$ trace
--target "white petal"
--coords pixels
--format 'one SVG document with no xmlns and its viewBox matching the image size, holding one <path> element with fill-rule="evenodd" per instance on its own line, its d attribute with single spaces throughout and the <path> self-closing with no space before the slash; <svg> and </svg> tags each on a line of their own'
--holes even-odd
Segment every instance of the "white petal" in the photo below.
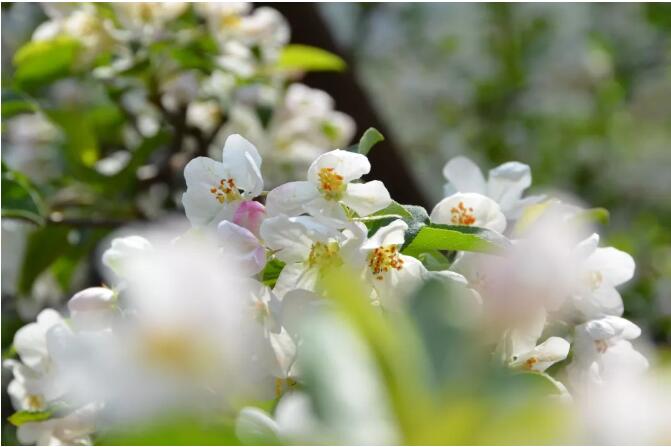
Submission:
<svg viewBox="0 0 671 447">
<path fill-rule="evenodd" d="M 521 197 L 524 190 L 528 188 L 531 184 L 531 172 L 528 165 L 517 162 L 507 162 L 489 171 L 489 178 L 487 195 L 499 203 L 502 209 L 511 209 Z"/>
<path fill-rule="evenodd" d="M 584 240 L 578 243 L 574 249 L 575 257 L 578 259 L 583 260 L 589 258 L 594 252 L 598 246 L 599 241 L 600 237 L 597 233 L 593 233 L 593 234 Z"/>
<path fill-rule="evenodd" d="M 521 356 L 510 366 L 524 366 L 530 359 L 534 359 L 533 365 L 532 363 L 529 369 L 536 371 L 544 371 L 556 362 L 564 360 L 567 356 L 570 349 L 570 343 L 559 337 L 550 337 L 544 342 L 536 347 L 529 353 Z"/>
<path fill-rule="evenodd" d="M 222 204 L 217 201 L 208 190 L 205 192 L 196 187 L 187 190 L 182 197 L 182 201 L 186 216 L 192 225 L 196 227 L 212 225 L 216 225 L 223 220 L 232 220 L 240 202 L 227 202 Z"/>
<path fill-rule="evenodd" d="M 321 169 L 328 168 L 332 168 L 339 175 L 343 176 L 343 181 L 347 183 L 358 178 L 370 172 L 371 165 L 366 156 L 356 153 L 337 149 L 321 155 L 313 162 L 308 171 L 308 180 L 317 186 L 319 183 L 319 173 Z"/>
<path fill-rule="evenodd" d="M 311 313 L 320 308 L 324 305 L 324 302 L 316 293 L 303 289 L 292 290 L 285 294 L 282 300 L 281 305 L 280 321 L 282 325 L 295 340 L 300 336 L 301 325 L 309 318 Z"/>
<path fill-rule="evenodd" d="M 313 268 L 309 268 L 303 263 L 289 263 L 283 268 L 278 278 L 275 286 L 273 292 L 281 299 L 289 292 L 296 289 L 304 289 L 309 291 L 313 291 L 317 288 L 318 274 L 318 270 Z"/>
<path fill-rule="evenodd" d="M 632 257 L 627 253 L 612 247 L 606 247 L 604 248 L 597 248 L 585 263 L 585 267 L 589 270 L 598 271 L 603 275 L 603 279 L 613 286 L 619 285 L 630 280 L 633 276 L 635 268 L 635 263 Z"/>
<path fill-rule="evenodd" d="M 295 262 L 300 262 L 306 260 L 309 254 L 312 245 L 314 241 L 310 234 L 310 230 L 301 222 L 283 215 L 266 219 L 262 224 L 260 228 L 260 234 L 266 245 L 273 250 L 278 250 L 277 257 L 281 260 L 288 263 Z"/>
<path fill-rule="evenodd" d="M 400 257 L 403 261 L 403 267 L 399 270 L 392 270 L 382 273 L 382 279 L 374 278 L 372 280 L 380 302 L 385 309 L 390 310 L 400 310 L 404 302 L 411 293 L 415 292 L 421 283 L 426 270 L 419 260 L 413 257 L 401 255 Z"/>
<path fill-rule="evenodd" d="M 486 194 L 486 183 L 483 175 L 480 169 L 476 164 L 466 157 L 460 156 L 453 158 L 447 162 L 443 169 L 443 175 L 454 189 L 454 192 L 473 192 L 481 194 Z"/>
<path fill-rule="evenodd" d="M 350 183 L 347 187 L 342 199 L 343 203 L 354 210 L 360 216 L 366 216 L 385 208 L 391 204 L 391 198 L 386 188 L 382 182 L 376 180 L 365 183 Z"/>
<path fill-rule="evenodd" d="M 622 298 L 615 288 L 608 284 L 604 284 L 588 294 L 575 301 L 577 307 L 583 314 L 588 319 L 598 318 L 608 316 L 621 316 L 624 309 Z"/>
<path fill-rule="evenodd" d="M 228 221 L 222 221 L 217 228 L 217 233 L 223 249 L 226 254 L 231 254 L 236 258 L 240 260 L 240 264 L 245 273 L 252 275 L 261 271 L 265 265 L 266 261 L 265 251 L 260 242 L 253 233 L 245 228 Z"/>
<path fill-rule="evenodd" d="M 312 183 L 305 181 L 287 182 L 286 183 L 270 191 L 266 199 L 266 210 L 269 216 L 276 216 L 280 214 L 284 214 L 288 216 L 296 216 L 305 213 L 304 205 L 313 200 L 319 196 L 319 191 Z"/>
<path fill-rule="evenodd" d="M 237 187 L 245 191 L 245 197 L 250 198 L 258 196 L 263 189 L 263 181 L 260 170 L 261 166 L 261 158 L 257 150 L 254 145 L 244 138 L 237 134 L 233 134 L 228 137 L 223 148 L 222 159 L 222 165 L 224 165 L 234 179 Z"/>
<path fill-rule="evenodd" d="M 472 226 L 486 228 L 502 233 L 506 227 L 506 219 L 497 203 L 485 196 L 475 193 L 457 193 L 440 201 L 434 208 L 431 213 L 430 218 L 432 223 L 446 224 L 451 225 L 464 225 L 465 223 L 459 220 L 459 216 L 452 211 L 456 209 L 462 204 L 468 215 L 474 217 L 476 220 L 468 225 Z"/>
<path fill-rule="evenodd" d="M 184 175 L 186 182 L 188 188 L 199 186 L 203 187 L 208 192 L 211 187 L 219 185 L 221 179 L 225 179 L 230 177 L 230 171 L 221 163 L 207 157 L 197 157 L 188 162 L 184 170 Z"/>
<path fill-rule="evenodd" d="M 222 162 L 229 166 L 234 166 L 244 159 L 250 159 L 257 168 L 260 168 L 262 163 L 262 159 L 254 145 L 239 134 L 232 134 L 226 139 L 222 154 Z"/>
<path fill-rule="evenodd" d="M 369 250 L 390 245 L 400 245 L 404 243 L 405 236 L 408 226 L 403 220 L 397 219 L 385 226 L 378 229 L 373 236 L 366 241 L 361 247 L 365 250 Z"/>
<path fill-rule="evenodd" d="M 641 330 L 637 325 L 623 318 L 613 316 L 609 316 L 597 320 L 593 320 L 585 323 L 584 328 L 585 332 L 594 340 L 602 340 L 604 341 L 616 339 L 634 339 L 640 336 Z"/>
<path fill-rule="evenodd" d="M 320 196 L 319 196 L 304 205 L 304 209 L 315 219 L 321 222 L 325 225 L 331 226 L 335 228 L 343 228 L 349 221 L 340 202 L 333 200 L 327 200 Z"/>
</svg>

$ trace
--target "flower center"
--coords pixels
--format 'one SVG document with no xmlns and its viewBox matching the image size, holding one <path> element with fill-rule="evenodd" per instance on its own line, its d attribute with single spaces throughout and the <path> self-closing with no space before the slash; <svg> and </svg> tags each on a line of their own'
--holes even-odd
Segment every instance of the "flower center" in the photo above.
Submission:
<svg viewBox="0 0 671 447">
<path fill-rule="evenodd" d="M 25 398 L 25 405 L 29 411 L 40 411 L 45 409 L 46 405 L 44 399 L 39 395 L 32 394 L 28 394 Z"/>
<path fill-rule="evenodd" d="M 525 361 L 524 365 L 524 369 L 531 370 L 532 370 L 534 366 L 538 361 L 539 360 L 535 357 L 531 357 Z"/>
<path fill-rule="evenodd" d="M 589 285 L 592 290 L 593 291 L 599 288 L 601 285 L 603 281 L 603 276 L 601 272 L 597 271 L 589 271 L 587 280 Z"/>
<path fill-rule="evenodd" d="M 342 195 L 346 188 L 346 185 L 342 176 L 337 173 L 333 168 L 321 168 L 318 174 L 319 180 L 319 188 L 320 190 L 327 200 L 337 200 L 341 199 Z"/>
<path fill-rule="evenodd" d="M 594 342 L 597 352 L 601 353 L 602 354 L 606 352 L 608 348 L 608 343 L 604 340 L 595 340 Z"/>
<path fill-rule="evenodd" d="M 312 244 L 307 263 L 309 267 L 317 267 L 321 269 L 332 267 L 336 267 L 342 264 L 342 260 L 340 256 L 340 248 L 337 242 L 329 242 L 325 243 L 321 242 L 316 242 Z"/>
<path fill-rule="evenodd" d="M 275 397 L 277 398 L 281 397 L 284 391 L 288 391 L 294 388 L 298 384 L 295 380 L 291 378 L 284 378 L 286 379 L 279 378 L 275 378 Z"/>
<path fill-rule="evenodd" d="M 452 224 L 459 225 L 465 225 L 467 226 L 472 225 L 476 222 L 476 218 L 473 214 L 473 207 L 466 207 L 463 202 L 459 202 L 459 204 L 451 209 L 451 220 Z"/>
<path fill-rule="evenodd" d="M 224 14 L 220 19 L 220 26 L 222 29 L 233 28 L 237 27 L 242 21 L 240 17 L 236 14 Z"/>
<path fill-rule="evenodd" d="M 369 254 L 368 261 L 368 265 L 376 279 L 381 280 L 383 279 L 383 274 L 393 269 L 396 270 L 401 270 L 403 266 L 403 261 L 400 257 L 397 247 L 394 245 L 388 245 L 390 246 L 380 247 L 375 249 Z"/>
<path fill-rule="evenodd" d="M 227 202 L 232 202 L 236 201 L 241 200 L 242 197 L 240 191 L 237 187 L 235 181 L 231 178 L 226 179 L 221 179 L 219 184 L 212 187 L 210 190 L 211 193 L 219 203 L 223 204 Z"/>
</svg>

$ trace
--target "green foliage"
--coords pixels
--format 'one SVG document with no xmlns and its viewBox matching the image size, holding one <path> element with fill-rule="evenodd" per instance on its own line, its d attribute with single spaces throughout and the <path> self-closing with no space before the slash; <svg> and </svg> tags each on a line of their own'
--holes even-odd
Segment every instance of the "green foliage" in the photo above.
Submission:
<svg viewBox="0 0 671 447">
<path fill-rule="evenodd" d="M 506 238 L 498 233 L 484 228 L 471 227 L 467 226 L 457 226 L 437 224 L 428 224 L 421 227 L 416 233 L 414 237 L 406 239 L 406 243 L 403 248 L 404 253 L 410 255 L 415 255 L 427 251 L 436 250 L 467 251 L 491 253 L 495 253 L 505 247 L 508 242 Z"/>
<path fill-rule="evenodd" d="M 202 418 L 187 414 L 167 416 L 150 423 L 134 423 L 129 426 L 121 426 L 118 431 L 106 432 L 97 437 L 95 444 L 100 445 L 237 445 L 241 443 L 236 439 L 233 421 L 220 420 L 214 423 L 205 423 Z"/>
<path fill-rule="evenodd" d="M 336 55 L 325 50 L 307 45 L 297 44 L 290 44 L 283 48 L 278 61 L 278 68 L 290 71 L 342 71 L 346 68 L 346 64 L 343 59 Z"/>
<path fill-rule="evenodd" d="M 39 193 L 35 187 L 26 176 L 9 168 L 2 161 L 2 217 L 18 218 L 30 221 L 39 225 L 44 224 L 45 206 Z"/>
<path fill-rule="evenodd" d="M 75 62 L 80 45 L 77 41 L 68 37 L 62 36 L 51 40 L 41 41 L 31 41 L 18 50 L 14 57 L 14 63 L 16 70 L 14 77 L 15 82 L 24 89 L 32 89 L 44 85 L 55 80 L 72 74 Z"/>
<path fill-rule="evenodd" d="M 367 155 L 374 146 L 385 139 L 383 135 L 376 129 L 371 127 L 366 130 L 359 141 L 357 148 L 360 154 Z"/>
<path fill-rule="evenodd" d="M 275 284 L 285 264 L 285 263 L 277 259 L 271 259 L 266 265 L 264 269 L 261 274 L 262 282 L 269 287 L 274 287 Z"/>
<path fill-rule="evenodd" d="M 8 419 L 11 424 L 18 426 L 30 422 L 37 422 L 49 419 L 53 415 L 53 411 L 49 410 L 43 411 L 18 411 L 12 414 Z"/>
</svg>

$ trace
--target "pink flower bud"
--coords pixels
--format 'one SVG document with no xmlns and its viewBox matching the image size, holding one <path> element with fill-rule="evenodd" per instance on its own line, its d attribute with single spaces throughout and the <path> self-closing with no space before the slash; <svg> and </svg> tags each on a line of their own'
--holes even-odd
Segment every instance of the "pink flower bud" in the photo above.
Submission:
<svg viewBox="0 0 671 447">
<path fill-rule="evenodd" d="M 265 207 L 261 203 L 254 201 L 245 201 L 237 208 L 232 221 L 237 225 L 247 229 L 258 237 L 259 235 L 259 228 L 261 223 L 265 216 Z"/>
</svg>

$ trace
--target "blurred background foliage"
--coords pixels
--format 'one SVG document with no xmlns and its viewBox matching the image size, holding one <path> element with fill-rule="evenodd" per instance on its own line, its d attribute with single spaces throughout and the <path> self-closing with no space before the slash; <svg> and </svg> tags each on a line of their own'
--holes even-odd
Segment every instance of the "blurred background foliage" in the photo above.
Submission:
<svg viewBox="0 0 671 447">
<path fill-rule="evenodd" d="M 599 230 L 609 244 L 631 253 L 637 261 L 636 279 L 623 290 L 626 317 L 632 319 L 661 347 L 671 344 L 671 169 L 671 6 L 667 4 L 334 4 L 316 5 L 357 79 L 386 128 L 385 136 L 394 142 L 429 205 L 441 199 L 443 190 L 442 166 L 451 156 L 468 155 L 485 169 L 513 159 L 531 165 L 535 191 L 554 190 L 578 197 L 591 207 L 607 207 L 611 222 Z M 15 52 L 29 39 L 36 26 L 47 19 L 37 4 L 2 4 L 3 200 L 28 201 L 22 208 L 28 214 L 13 217 L 40 222 L 43 206 L 52 210 L 77 204 L 77 213 L 59 221 L 57 216 L 36 232 L 32 225 L 3 218 L 2 262 L 2 348 L 10 346 L 13 333 L 41 307 L 58 305 L 78 287 L 99 283 L 95 251 L 97 243 L 117 225 L 135 217 L 138 205 L 147 219 L 155 217 L 152 202 L 174 203 L 173 189 L 145 188 L 131 174 L 142 162 L 132 163 L 110 177 L 91 168 L 114 153 L 101 153 L 101 148 L 118 146 L 122 140 L 119 127 L 125 119 L 117 98 L 90 85 L 81 107 L 60 110 L 49 117 L 66 131 L 65 136 L 49 134 L 50 129 L 28 128 L 27 132 L 44 137 L 33 142 L 32 150 L 6 150 L 26 135 L 7 135 L 5 119 L 32 106 L 7 87 L 15 80 Z M 24 174 L 14 170 L 28 156 L 37 170 L 29 176 L 46 180 L 40 187 L 56 194 L 48 205 L 35 198 Z M 170 139 L 166 133 L 158 132 L 134 152 L 144 158 Z M 192 68 L 207 62 L 194 55 L 209 51 L 207 47 L 171 55 Z M 62 41 L 61 61 L 50 61 L 54 76 L 70 62 L 70 42 Z M 59 146 L 57 165 L 68 166 L 67 177 L 51 170 L 53 152 L 39 150 L 45 145 Z M 33 89 L 30 71 L 19 74 L 27 90 Z M 389 190 L 402 190 L 407 179 L 400 178 Z M 418 308 L 417 318 L 428 318 L 432 311 Z M 48 268 L 50 281 L 34 282 Z M 16 227 L 6 238 L 5 225 Z M 375 123 L 357 122 L 361 130 Z M 71 99 L 81 91 L 66 92 Z"/>
<path fill-rule="evenodd" d="M 465 154 L 485 169 L 516 159 L 531 166 L 535 191 L 551 188 L 574 195 L 589 205 L 608 208 L 611 220 L 599 230 L 608 243 L 632 254 L 637 262 L 636 280 L 624 290 L 625 313 L 659 343 L 671 343 L 671 177 L 671 6 L 667 4 L 409 4 L 322 4 L 323 11 L 341 45 L 352 55 L 353 65 L 397 143 L 430 203 L 441 198 L 443 184 L 441 171 L 446 159 Z"/>
</svg>

